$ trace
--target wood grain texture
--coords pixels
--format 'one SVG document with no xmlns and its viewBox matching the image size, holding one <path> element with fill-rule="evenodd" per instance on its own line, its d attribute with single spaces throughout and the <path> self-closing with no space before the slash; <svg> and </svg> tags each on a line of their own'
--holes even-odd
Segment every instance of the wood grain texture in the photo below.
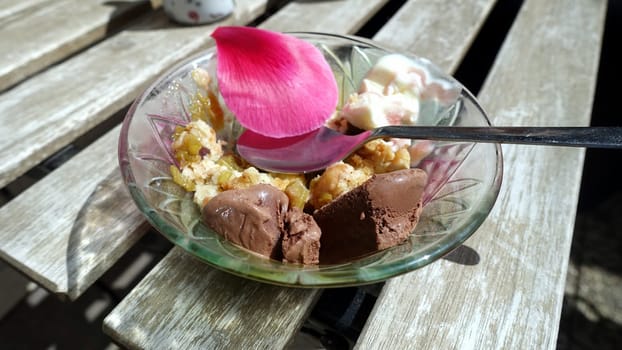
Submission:
<svg viewBox="0 0 622 350">
<path fill-rule="evenodd" d="M 39 4 L 35 1 L 28 1 L 20 6 L 5 7 L 4 16 L 0 17 L 0 52 L 4 52 L 0 57 L 0 91 L 18 82 L 28 76 L 106 36 L 114 20 L 127 14 L 141 5 L 148 10 L 147 0 L 134 0 L 118 2 L 114 2 L 99 0 L 57 0 Z"/>
<path fill-rule="evenodd" d="M 456 69 L 474 39 L 496 0 L 446 1 L 434 1 L 410 0 L 402 6 L 388 24 L 382 27 L 373 39 L 382 42 L 396 49 L 412 53 L 429 59 L 445 71 L 452 72 Z"/>
<path fill-rule="evenodd" d="M 294 1 L 287 4 L 283 10 L 276 16 L 272 16 L 259 26 L 266 29 L 277 30 L 282 32 L 295 31 L 305 31 L 326 32 L 348 34 L 354 33 L 360 29 L 388 0 L 350 0 L 346 1 Z"/>
<path fill-rule="evenodd" d="M 126 251 L 137 241 L 148 228 L 122 183 L 115 152 L 111 152 L 118 139 L 119 128 L 117 127 L 94 143 L 88 153 L 83 152 L 11 201 L 0 209 L 0 222 L 5 223 L 0 233 L 0 256 L 42 286 L 64 298 L 75 299 L 112 265 Z"/>
<path fill-rule="evenodd" d="M 246 24 L 264 12 L 268 0 L 242 0 L 237 3 L 235 14 L 222 21 L 204 26 L 181 27 L 170 23 L 162 11 L 154 13 L 137 24 L 76 56 L 30 79 L 0 95 L 0 183 L 2 187 L 131 102 L 150 82 L 176 62 L 206 47 L 210 41 L 209 33 L 219 25 Z"/>
<path fill-rule="evenodd" d="M 0 2 L 0 23 L 4 21 L 12 16 L 20 12 L 32 11 L 35 6 L 40 6 L 46 2 L 46 0 L 24 0 L 20 1 L 6 1 Z"/>
<path fill-rule="evenodd" d="M 188 254 L 180 248 L 174 248 L 152 271 L 146 281 L 139 284 L 104 321 L 104 331 L 123 346 L 129 349 L 275 349 L 283 348 L 298 330 L 320 291 L 312 289 L 289 289 L 255 282 L 213 269 Z"/>
<path fill-rule="evenodd" d="M 505 178 L 498 201 L 486 222 L 466 244 L 479 259 L 479 264 L 469 266 L 443 260 L 411 273 L 387 282 L 358 341 L 357 349 L 404 348 L 431 349 L 555 349 L 568 261 L 585 151 L 578 149 L 512 145 L 503 147 L 505 163 Z M 480 101 L 497 125 L 588 125 L 594 89 L 607 1 L 577 0 L 572 1 L 560 0 L 550 1 L 526 0 L 503 46 L 480 94 Z"/>
<path fill-rule="evenodd" d="M 117 145 L 119 131 L 117 127 L 59 168 L 0 209 L 0 221 L 7 223 L 0 232 L 0 256 L 38 283 L 60 296 L 75 299 L 113 264 L 146 231 L 146 223 L 129 196 L 121 179 L 117 164 Z M 191 53 L 208 40 L 210 31 L 214 26 L 193 27 L 191 31 L 170 29 L 159 31 L 134 29 L 118 36 L 62 65 L 59 72 L 54 68 L 40 76 L 42 80 L 51 79 L 59 82 L 63 80 L 63 72 L 77 69 L 84 72 L 78 91 L 64 92 L 62 86 L 55 90 L 51 84 L 47 86 L 51 91 L 38 90 L 47 97 L 26 102 L 40 103 L 52 108 L 66 108 L 64 114 L 58 113 L 56 122 L 49 119 L 47 125 L 36 125 L 40 130 L 42 139 L 47 136 L 52 138 L 62 133 L 67 133 L 63 139 L 56 139 L 62 146 L 76 133 L 73 123 L 83 123 L 82 128 L 110 115 L 129 102 L 138 90 L 167 66 L 181 58 L 181 52 Z M 252 20 L 263 12 L 266 0 L 237 1 L 237 14 L 229 18 L 226 23 L 244 23 Z M 35 127 L 36 121 L 22 125 L 8 119 L 0 132 L 5 137 L 22 132 L 21 128 Z M 102 71 L 90 72 L 85 67 L 109 67 L 108 77 L 100 76 Z M 159 51 L 151 52 L 149 43 L 160 41 Z M 163 48 L 167 45 L 176 49 L 167 57 Z M 183 40 L 183 33 L 202 38 Z M 119 62 L 123 69 L 106 64 L 111 61 Z M 131 55 L 149 56 L 142 61 Z M 61 103 L 68 100 L 75 101 L 75 105 Z M 146 67 L 140 63 L 153 62 Z M 155 25 L 153 21 L 144 25 Z M 168 22 L 164 17 L 160 22 Z"/>
</svg>

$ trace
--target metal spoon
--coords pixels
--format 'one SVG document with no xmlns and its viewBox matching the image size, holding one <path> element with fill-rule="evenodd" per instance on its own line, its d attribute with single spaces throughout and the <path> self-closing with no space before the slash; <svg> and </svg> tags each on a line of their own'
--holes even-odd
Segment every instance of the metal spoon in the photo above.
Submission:
<svg viewBox="0 0 622 350">
<path fill-rule="evenodd" d="M 324 127 L 303 135 L 278 139 L 271 138 L 248 131 L 244 132 L 240 137 L 237 144 L 237 150 L 244 159 L 258 168 L 268 171 L 286 173 L 302 173 L 320 170 L 345 158 L 366 142 L 376 138 L 387 137 L 467 142 L 485 142 L 599 148 L 622 148 L 622 127 L 456 127 L 434 126 L 385 126 L 353 135 L 345 135 L 334 130 Z"/>
</svg>

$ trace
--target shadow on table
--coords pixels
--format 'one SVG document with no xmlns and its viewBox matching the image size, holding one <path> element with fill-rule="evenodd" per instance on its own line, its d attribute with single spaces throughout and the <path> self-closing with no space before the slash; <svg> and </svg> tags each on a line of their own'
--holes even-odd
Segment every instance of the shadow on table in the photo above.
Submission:
<svg viewBox="0 0 622 350">
<path fill-rule="evenodd" d="M 112 35 L 122 30 L 128 24 L 132 21 L 150 12 L 157 11 L 152 6 L 150 1 L 131 1 L 107 1 L 103 2 L 104 6 L 114 7 L 113 11 L 110 15 L 110 19 L 106 28 L 106 36 Z"/>
<path fill-rule="evenodd" d="M 563 308 L 563 316 L 560 325 L 560 329 L 565 330 L 559 334 L 557 345 L 557 350 L 581 350 L 596 349 L 607 350 L 619 349 L 620 344 L 622 344 L 622 325 L 606 317 L 598 312 L 596 307 L 591 304 L 589 300 L 582 298 L 565 298 Z M 592 314 L 589 317 L 585 314 Z"/>
<path fill-rule="evenodd" d="M 88 198 L 79 212 L 72 228 L 69 239 L 66 256 L 67 286 L 69 298 L 75 299 L 94 282 L 128 250 L 133 246 L 144 233 L 148 230 L 149 226 L 136 206 L 125 187 L 119 170 L 115 167 L 115 170 L 106 176 L 98 185 Z"/>
<path fill-rule="evenodd" d="M 443 257 L 443 259 L 459 264 L 464 265 L 471 266 L 479 264 L 480 260 L 480 256 L 474 249 L 469 247 L 465 245 L 462 245 Z"/>
</svg>

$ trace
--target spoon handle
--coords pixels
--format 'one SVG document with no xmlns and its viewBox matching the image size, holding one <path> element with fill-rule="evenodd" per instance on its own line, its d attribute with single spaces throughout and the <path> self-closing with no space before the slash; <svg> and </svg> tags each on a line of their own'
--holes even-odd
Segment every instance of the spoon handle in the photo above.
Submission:
<svg viewBox="0 0 622 350">
<path fill-rule="evenodd" d="M 481 142 L 544 145 L 597 148 L 622 148 L 622 127 L 465 127 L 443 126 L 385 126 L 377 129 L 372 133 L 371 137 L 389 137 L 452 141 Z"/>
</svg>

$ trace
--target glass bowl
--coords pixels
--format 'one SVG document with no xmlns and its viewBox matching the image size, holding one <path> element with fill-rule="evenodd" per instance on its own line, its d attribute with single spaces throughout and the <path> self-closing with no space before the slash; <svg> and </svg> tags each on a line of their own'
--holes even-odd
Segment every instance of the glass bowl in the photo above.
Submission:
<svg viewBox="0 0 622 350">
<path fill-rule="evenodd" d="M 424 208 L 418 225 L 405 243 L 343 264 L 310 266 L 280 262 L 263 257 L 229 242 L 207 227 L 201 220 L 199 207 L 192 202 L 192 195 L 173 182 L 169 170 L 174 161 L 170 150 L 171 136 L 177 126 L 189 123 L 189 103 L 198 89 L 190 74 L 197 66 L 212 70 L 216 61 L 216 51 L 213 47 L 181 63 L 160 77 L 137 98 L 129 110 L 122 126 L 119 144 L 119 160 L 123 178 L 133 198 L 151 225 L 172 242 L 210 265 L 233 274 L 259 281 L 287 286 L 306 287 L 337 287 L 378 282 L 427 265 L 455 249 L 471 236 L 486 218 L 497 198 L 502 178 L 502 153 L 499 144 L 478 143 L 433 142 L 434 150 L 417 165 L 428 173 L 429 181 L 424 196 Z M 341 106 L 350 93 L 356 90 L 365 73 L 382 56 L 395 52 L 381 47 L 369 40 L 350 36 L 314 33 L 291 33 L 319 47 L 331 65 L 341 91 Z M 461 84 L 443 73 L 427 60 L 401 52 L 426 69 L 432 78 L 456 87 L 458 91 L 450 103 L 440 103 L 435 99 L 421 102 L 421 116 L 418 123 L 424 125 L 489 126 L 490 122 L 476 100 Z"/>
</svg>

